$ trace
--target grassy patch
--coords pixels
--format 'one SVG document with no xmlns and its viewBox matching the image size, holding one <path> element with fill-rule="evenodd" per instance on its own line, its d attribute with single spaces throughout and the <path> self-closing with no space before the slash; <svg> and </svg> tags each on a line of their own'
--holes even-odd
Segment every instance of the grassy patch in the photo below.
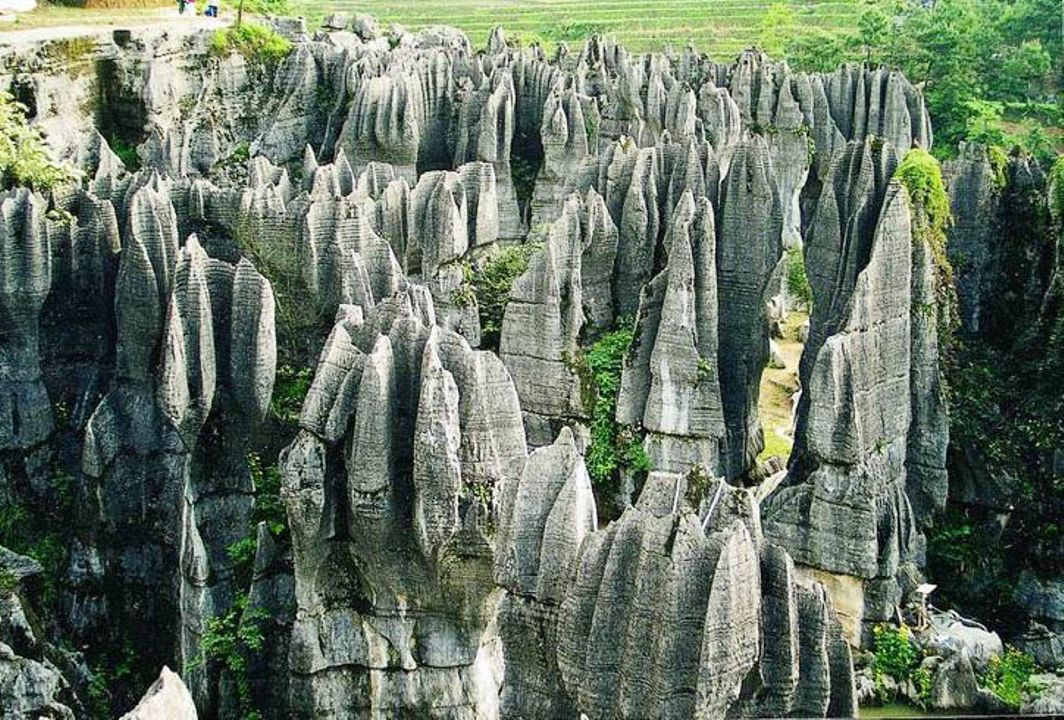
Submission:
<svg viewBox="0 0 1064 720">
<path fill-rule="evenodd" d="M 786 461 L 791 452 L 793 445 L 791 399 L 798 388 L 797 370 L 803 348 L 798 339 L 799 329 L 808 317 L 804 312 L 790 312 L 783 328 L 783 338 L 775 340 L 785 362 L 784 368 L 766 367 L 762 374 L 759 393 L 758 409 L 761 420 L 765 446 L 757 459 L 762 462 L 775 455 Z"/>
<path fill-rule="evenodd" d="M 787 249 L 786 257 L 786 280 L 787 288 L 791 295 L 800 301 L 807 307 L 811 307 L 813 297 L 810 283 L 806 271 L 803 252 L 801 248 L 795 246 Z"/>
<path fill-rule="evenodd" d="M 248 668 L 249 658 L 262 650 L 264 645 L 263 624 L 270 616 L 263 608 L 249 607 L 247 594 L 241 593 L 227 613 L 208 619 L 206 630 L 201 639 L 200 654 L 190 663 L 193 667 L 212 661 L 218 662 L 229 674 L 234 686 L 242 720 L 261 720 L 261 713 L 253 706 Z"/>
<path fill-rule="evenodd" d="M 246 60 L 267 65 L 274 65 L 289 55 L 293 47 L 291 42 L 271 29 L 254 23 L 245 22 L 239 26 L 217 30 L 211 35 L 210 46 L 211 53 L 219 57 L 224 57 L 234 53 L 242 55 Z"/>
<path fill-rule="evenodd" d="M 91 36 L 77 36 L 58 39 L 48 43 L 44 50 L 45 54 L 63 62 L 69 70 L 71 66 L 87 60 L 98 44 L 96 38 Z"/>
<path fill-rule="evenodd" d="M 117 13 L 114 8 L 98 7 L 70 7 L 41 1 L 32 12 L 18 14 L 15 21 L 9 27 L 14 30 L 19 30 L 68 25 L 112 26 L 120 23 L 125 26 L 159 22 L 163 7 L 168 11 L 175 7 L 174 3 L 162 0 L 151 0 L 150 6 L 124 7 Z"/>
<path fill-rule="evenodd" d="M 983 684 L 1011 708 L 1018 709 L 1023 702 L 1024 694 L 1030 689 L 1030 679 L 1037 669 L 1032 657 L 1012 647 L 1008 647 L 1003 655 L 991 657 L 986 674 L 982 677 Z"/>
<path fill-rule="evenodd" d="M 881 624 L 874 627 L 874 653 L 872 663 L 872 671 L 877 697 L 882 703 L 890 703 L 896 700 L 896 691 L 890 692 L 887 678 L 892 679 L 896 685 L 902 685 L 910 680 L 919 693 L 920 704 L 925 704 L 930 697 L 931 685 L 931 677 L 929 671 L 919 667 L 922 657 L 919 649 L 912 640 L 912 633 L 906 625 L 895 626 L 887 624 Z"/>
<path fill-rule="evenodd" d="M 937 324 L 940 354 L 947 356 L 953 351 L 957 301 L 952 266 L 947 254 L 947 229 L 953 222 L 950 203 L 938 160 L 924 149 L 914 148 L 906 153 L 893 176 L 907 189 L 913 208 L 914 241 L 926 241 L 931 252 L 934 276 L 935 308 L 939 319 Z"/>
</svg>

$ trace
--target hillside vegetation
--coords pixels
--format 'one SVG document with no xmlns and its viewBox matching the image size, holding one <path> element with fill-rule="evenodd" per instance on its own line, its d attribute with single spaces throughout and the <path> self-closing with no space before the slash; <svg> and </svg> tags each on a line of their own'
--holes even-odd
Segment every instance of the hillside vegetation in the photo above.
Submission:
<svg viewBox="0 0 1064 720">
<path fill-rule="evenodd" d="M 467 32 L 474 43 L 483 44 L 493 26 L 502 24 L 510 37 L 552 45 L 560 41 L 577 42 L 595 32 L 609 33 L 633 51 L 661 50 L 668 45 L 682 47 L 691 44 L 721 60 L 728 60 L 744 48 L 760 41 L 766 12 L 774 3 L 748 0 L 521 0 L 298 0 L 292 5 L 312 18 L 328 12 L 370 13 L 386 25 L 395 21 L 411 29 L 437 24 L 453 25 Z M 794 0 L 787 5 L 800 21 L 797 33 L 802 36 L 854 27 L 863 8 L 859 0 Z"/>
</svg>

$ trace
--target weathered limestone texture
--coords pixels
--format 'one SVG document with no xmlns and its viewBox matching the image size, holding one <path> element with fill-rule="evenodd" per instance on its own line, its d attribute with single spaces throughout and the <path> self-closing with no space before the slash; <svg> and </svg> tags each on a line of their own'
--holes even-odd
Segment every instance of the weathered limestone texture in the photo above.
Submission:
<svg viewBox="0 0 1064 720">
<path fill-rule="evenodd" d="M 504 490 L 495 579 L 507 590 L 499 617 L 507 663 L 501 699 L 503 717 L 551 717 L 580 713 L 613 717 L 721 717 L 731 712 L 758 715 L 853 715 L 856 709 L 850 652 L 829 599 L 820 584 L 800 584 L 787 552 L 762 538 L 758 508 L 750 493 L 714 483 L 707 488 L 697 474 L 652 473 L 638 503 L 605 529 L 597 529 L 593 494 L 569 429 L 564 429 L 554 445 L 535 450 L 515 488 Z"/>
<path fill-rule="evenodd" d="M 123 720 L 151 720 L 164 718 L 168 720 L 197 720 L 198 716 L 192 697 L 179 676 L 168 668 L 164 666 L 157 681 L 150 687 L 136 707 L 120 719 Z"/>
<path fill-rule="evenodd" d="M 30 601 L 29 585 L 44 572 L 42 566 L 31 558 L 17 554 L 0 545 L 0 577 L 6 581 L 0 588 L 0 710 L 5 718 L 30 718 L 45 717 L 60 720 L 73 720 L 85 713 L 71 687 L 69 678 L 70 664 L 63 654 L 50 645 L 44 635 L 44 630 Z"/>
<path fill-rule="evenodd" d="M 719 376 L 716 252 L 716 234 L 712 204 L 703 196 L 696 205 L 690 190 L 684 192 L 674 214 L 666 240 L 669 250 L 666 268 L 644 288 L 636 328 L 639 344 L 623 371 L 617 414 L 620 423 L 642 426 L 647 431 L 646 448 L 653 468 L 671 472 L 684 472 L 693 465 L 706 466 L 715 476 L 723 473 L 725 430 Z"/>
<path fill-rule="evenodd" d="M 913 559 L 917 536 L 916 519 L 908 492 L 914 489 L 935 496 L 944 457 L 945 439 L 922 440 L 922 431 L 934 436 L 941 408 L 917 404 L 915 416 L 905 397 L 933 404 L 937 391 L 937 351 L 933 339 L 913 346 L 913 318 L 932 292 L 927 243 L 915 241 L 909 197 L 902 187 L 890 180 L 898 159 L 889 143 L 873 141 L 850 143 L 835 161 L 825 183 L 806 249 L 814 300 L 809 339 L 799 372 L 804 389 L 799 406 L 795 453 L 783 486 L 767 499 L 766 534 L 790 550 L 797 563 L 835 574 L 864 579 L 864 598 L 859 603 L 866 624 L 887 619 L 901 594 L 894 577 L 900 565 Z M 922 461 L 933 467 L 919 477 L 919 487 L 906 487 L 909 467 L 923 473 Z M 921 385 L 918 394 L 911 395 L 914 381 Z"/>
<path fill-rule="evenodd" d="M 493 354 L 473 351 L 460 336 L 435 324 L 432 302 L 427 293 L 399 293 L 364 315 L 358 307 L 344 306 L 324 350 L 302 414 L 300 435 L 283 453 L 284 495 L 293 532 L 297 610 L 290 651 L 292 712 L 301 717 L 320 716 L 368 717 L 421 710 L 434 717 L 490 717 L 497 713 L 501 649 L 493 620 L 497 599 L 492 585 L 491 500 L 495 486 L 513 482 L 523 467 L 526 452 L 516 392 L 502 364 Z"/>
<path fill-rule="evenodd" d="M 725 470 L 728 477 L 736 477 L 744 473 L 763 446 L 757 403 L 759 381 L 769 353 L 768 323 L 765 311 L 766 303 L 778 286 L 782 248 L 782 219 L 780 199 L 773 178 L 771 158 L 767 144 L 758 136 L 753 136 L 735 148 L 727 175 L 722 180 L 717 229 L 718 304 L 728 310 L 719 314 L 719 355 L 726 360 L 720 367 L 720 381 L 727 432 Z"/>
<path fill-rule="evenodd" d="M 57 154 L 83 173 L 72 185 L 41 194 L 20 187 L 0 193 L 0 497 L 55 523 L 56 478 L 71 478 L 70 523 L 54 528 L 68 557 L 49 629 L 93 658 L 131 647 L 148 674 L 170 667 L 134 713 L 229 718 L 248 712 L 238 676 L 201 652 L 214 618 L 261 620 L 262 649 L 247 652 L 249 702 L 266 718 L 458 718 L 852 716 L 856 697 L 849 644 L 867 623 L 885 619 L 899 597 L 898 570 L 920 561 L 920 530 L 945 497 L 946 416 L 941 396 L 936 315 L 916 312 L 936 301 L 933 249 L 919 236 L 923 217 L 891 177 L 901 154 L 933 140 L 921 92 L 894 70 L 849 65 L 827 74 L 798 73 L 752 49 L 724 64 L 691 50 L 639 56 L 602 37 L 550 56 L 493 32 L 482 50 L 453 28 L 383 29 L 371 18 L 331 15 L 319 31 L 298 20 L 272 21 L 293 48 L 281 59 L 211 51 L 211 33 L 193 28 L 93 35 L 82 56 L 64 65 L 51 45 L 21 42 L 0 48 L 0 86 L 26 101 Z M 803 250 L 814 294 L 793 457 L 778 490 L 755 492 L 735 487 L 763 476 L 759 384 L 770 353 L 770 321 L 786 311 L 781 285 L 784 247 Z M 958 243 L 981 259 L 960 287 L 972 330 L 1013 317 L 985 272 L 1000 251 L 983 227 L 1012 196 L 997 198 L 986 157 L 969 148 L 952 171 Z M 0 702 L 61 718 L 82 711 L 57 663 L 0 635 Z M 651 470 L 625 472 L 620 493 L 592 484 L 584 459 L 595 422 L 640 439 Z M 598 397 L 586 353 L 602 336 L 634 327 L 613 397 Z M 1058 285 L 1044 250 L 1021 274 L 1024 312 Z M 530 252 L 510 285 L 484 270 L 514 245 Z M 1035 166 L 1014 157 L 1008 171 L 1019 188 L 1045 182 Z M 482 315 L 501 327 L 499 354 L 480 350 Z M 1039 315 L 1050 338 L 1061 314 L 1051 298 Z M 603 491 L 624 499 L 600 514 Z M 283 504 L 287 523 L 259 512 Z"/>
<path fill-rule="evenodd" d="M 528 270 L 514 282 L 502 324 L 499 354 L 514 380 L 529 429 L 529 442 L 535 446 L 551 443 L 554 431 L 545 436 L 532 430 L 548 420 L 583 419 L 589 417 L 592 398 L 584 397 L 583 380 L 577 368 L 582 334 L 588 329 L 604 329 L 613 317 L 612 276 L 617 248 L 617 232 L 601 197 L 590 188 L 584 197 L 572 194 L 563 206 L 561 217 L 549 228 L 544 248 L 532 257 Z"/>
<path fill-rule="evenodd" d="M 993 264 L 997 250 L 995 241 L 999 235 L 1003 188 L 999 187 L 986 148 L 976 144 L 963 144 L 957 158 L 944 164 L 943 175 L 948 184 L 954 222 L 949 231 L 949 250 L 951 261 L 957 266 L 956 283 L 961 321 L 966 332 L 977 334 L 981 330 L 988 303 L 987 298 L 993 291 Z"/>
</svg>

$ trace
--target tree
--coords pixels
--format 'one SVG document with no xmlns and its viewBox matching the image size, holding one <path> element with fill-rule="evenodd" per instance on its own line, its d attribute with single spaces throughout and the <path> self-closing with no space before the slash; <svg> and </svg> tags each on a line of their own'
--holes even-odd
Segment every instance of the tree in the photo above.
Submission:
<svg viewBox="0 0 1064 720">
<path fill-rule="evenodd" d="M 862 13 L 858 21 L 858 29 L 860 42 L 865 54 L 865 60 L 870 62 L 882 59 L 882 50 L 887 48 L 892 21 L 885 11 L 878 6 L 871 6 Z"/>
<path fill-rule="evenodd" d="M 29 123 L 26 116 L 26 107 L 5 92 L 0 92 L 0 188 L 5 189 L 16 186 L 30 187 L 37 190 L 46 190 L 73 179 L 73 172 L 68 168 L 56 163 L 51 159 L 40 131 Z"/>
<path fill-rule="evenodd" d="M 1039 99 L 1042 93 L 1052 65 L 1050 56 L 1039 39 L 1023 41 L 1020 45 L 1005 47 L 1001 53 L 1000 71 L 992 76 L 992 91 L 996 98 L 1004 100 L 1023 101 Z"/>
<path fill-rule="evenodd" d="M 795 14 L 787 2 L 773 4 L 765 14 L 761 24 L 759 39 L 759 45 L 767 53 L 777 57 L 783 55 L 786 41 L 792 36 L 796 20 Z"/>
</svg>

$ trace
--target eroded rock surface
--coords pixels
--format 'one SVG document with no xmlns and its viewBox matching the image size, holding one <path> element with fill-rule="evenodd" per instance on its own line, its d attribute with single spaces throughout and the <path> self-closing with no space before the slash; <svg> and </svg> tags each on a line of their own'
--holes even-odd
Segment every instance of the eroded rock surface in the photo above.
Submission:
<svg viewBox="0 0 1064 720">
<path fill-rule="evenodd" d="M 595 37 L 578 54 L 514 47 L 497 31 L 481 53 L 452 28 L 384 32 L 371 18 L 330 17 L 322 33 L 279 21 L 294 48 L 276 63 L 208 55 L 206 34 L 144 35 L 137 43 L 101 43 L 78 73 L 99 73 L 99 94 L 34 49 L 0 51 L 0 83 L 17 71 L 37 80 L 39 119 L 58 149 L 86 171 L 77 188 L 45 197 L 21 188 L 0 195 L 0 490 L 33 500 L 56 468 L 73 475 L 78 495 L 61 627 L 77 643 L 121 645 L 130 626 L 146 667 L 175 666 L 189 689 L 167 669 L 145 703 L 192 700 L 202 716 L 243 713 L 233 674 L 199 652 L 214 617 L 266 617 L 261 651 L 251 656 L 250 700 L 268 717 L 600 717 L 842 716 L 854 714 L 856 693 L 839 588 L 860 587 L 858 622 L 884 619 L 897 598 L 897 568 L 913 558 L 919 521 L 944 495 L 944 429 L 933 326 L 911 312 L 931 299 L 929 249 L 912 241 L 913 213 L 903 190 L 889 181 L 900 153 L 932 141 L 921 94 L 896 72 L 862 66 L 804 75 L 751 50 L 726 65 L 693 53 L 640 56 Z M 798 418 L 798 448 L 785 483 L 763 503 L 736 485 L 757 477 L 762 442 L 757 390 L 769 352 L 769 305 L 780 289 L 783 249 L 804 244 L 815 296 Z M 582 363 L 590 343 L 622 325 L 635 329 L 621 372 L 614 418 L 639 438 L 651 471 L 611 523 L 602 522 L 583 457 L 597 400 Z M 499 354 L 481 350 L 481 317 L 470 275 L 509 244 L 542 243 L 505 295 Z M 106 133 L 134 146 L 142 169 L 130 172 L 91 124 L 58 119 L 45 108 L 66 87 L 65 107 L 103 96 L 120 121 Z M 261 521 L 259 452 L 278 458 L 287 528 Z M 60 682 L 40 662 L 34 692 L 26 702 L 53 703 Z M 295 376 L 307 378 L 301 410 L 281 418 Z M 232 547 L 251 547 L 251 569 L 239 569 Z"/>
</svg>

